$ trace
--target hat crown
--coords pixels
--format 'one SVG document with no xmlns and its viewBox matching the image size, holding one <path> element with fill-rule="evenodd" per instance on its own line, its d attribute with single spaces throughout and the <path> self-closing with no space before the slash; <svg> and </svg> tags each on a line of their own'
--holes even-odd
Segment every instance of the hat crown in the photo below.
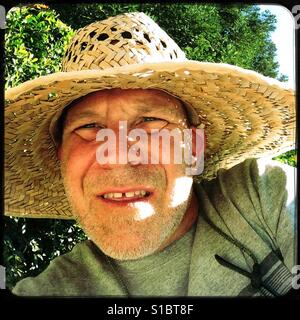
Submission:
<svg viewBox="0 0 300 320">
<path fill-rule="evenodd" d="M 126 65 L 146 63 L 174 61 L 180 62 L 186 60 L 184 53 L 174 41 L 152 19 L 143 13 L 137 12 L 135 13 L 127 13 L 106 19 L 102 21 L 93 23 L 85 27 L 78 30 L 73 38 L 71 43 L 68 48 L 62 62 L 62 71 L 75 71 L 97 69 L 104 69 Z"/>
</svg>

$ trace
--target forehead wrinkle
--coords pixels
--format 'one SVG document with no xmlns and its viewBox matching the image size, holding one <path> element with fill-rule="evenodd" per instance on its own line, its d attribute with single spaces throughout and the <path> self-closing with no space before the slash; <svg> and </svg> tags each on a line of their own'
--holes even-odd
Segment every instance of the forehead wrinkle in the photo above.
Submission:
<svg viewBox="0 0 300 320">
<path fill-rule="evenodd" d="M 82 111 L 75 113 L 75 116 L 74 114 L 70 116 L 72 117 L 73 117 L 73 116 L 77 118 L 77 117 L 79 118 L 91 116 L 99 116 L 99 114 L 98 113 L 91 110 L 85 110 L 87 111 Z"/>
<path fill-rule="evenodd" d="M 126 109 L 129 109 L 125 107 L 127 106 L 121 106 L 121 112 L 125 113 L 127 116 L 129 114 L 128 110 Z"/>
<path fill-rule="evenodd" d="M 122 115 L 129 115 L 133 113 L 138 113 L 136 114 L 143 113 L 149 113 L 155 111 L 167 111 L 165 106 L 155 107 L 157 106 L 150 106 L 146 104 L 141 104 L 137 105 L 134 109 L 130 109 L 132 108 L 126 106 L 126 104 L 120 107 L 120 111 Z M 108 108 L 107 109 L 107 113 L 112 110 L 113 106 L 112 106 Z M 172 108 L 172 111 L 175 111 L 174 108 Z"/>
<path fill-rule="evenodd" d="M 176 119 L 187 119 L 186 113 L 185 109 L 181 106 L 176 105 L 172 105 L 172 107 L 168 108 L 167 109 L 164 105 L 158 108 L 149 109 L 156 115 L 156 113 L 159 118 L 160 114 L 162 116 L 166 116 L 170 117 L 175 120 Z"/>
<path fill-rule="evenodd" d="M 107 102 L 104 94 L 104 97 L 99 97 L 95 95 L 88 96 L 90 97 L 85 96 L 79 99 L 79 102 L 72 107 L 68 112 L 68 116 L 72 117 L 71 118 L 75 117 L 75 120 L 87 117 L 96 117 L 94 116 L 101 117 L 101 118 L 106 117 L 107 113 Z M 98 107 L 102 105 L 102 109 L 104 103 L 106 109 L 105 111 L 105 115 L 103 116 L 101 112 L 101 110 L 100 111 Z"/>
</svg>

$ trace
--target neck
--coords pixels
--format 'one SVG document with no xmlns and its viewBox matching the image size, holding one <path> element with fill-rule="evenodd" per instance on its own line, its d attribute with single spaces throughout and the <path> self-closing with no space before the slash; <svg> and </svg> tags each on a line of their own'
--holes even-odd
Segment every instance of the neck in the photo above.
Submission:
<svg viewBox="0 0 300 320">
<path fill-rule="evenodd" d="M 180 224 L 173 234 L 163 242 L 157 251 L 161 251 L 162 250 L 166 247 L 186 234 L 190 229 L 195 222 L 197 218 L 198 214 L 198 202 L 194 190 L 192 193 L 191 201 L 189 207 L 186 212 Z"/>
</svg>

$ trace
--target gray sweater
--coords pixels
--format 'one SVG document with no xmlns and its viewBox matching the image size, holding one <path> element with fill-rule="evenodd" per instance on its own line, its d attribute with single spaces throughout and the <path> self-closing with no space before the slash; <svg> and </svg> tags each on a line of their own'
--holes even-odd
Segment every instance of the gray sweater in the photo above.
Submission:
<svg viewBox="0 0 300 320">
<path fill-rule="evenodd" d="M 197 222 L 182 238 L 170 245 L 162 251 L 143 258 L 131 261 L 117 261 L 106 256 L 89 240 L 76 245 L 72 251 L 53 260 L 44 272 L 36 277 L 29 277 L 20 281 L 13 290 L 14 294 L 24 296 L 198 296 L 227 296 L 284 295 L 291 287 L 292 279 L 291 269 L 295 262 L 295 244 L 296 238 L 294 197 L 295 169 L 274 161 L 263 159 L 249 159 L 229 170 L 220 170 L 216 179 L 194 184 L 199 203 L 199 214 Z M 222 264 L 216 260 L 216 254 L 224 259 Z M 249 277 L 241 273 L 240 268 L 247 272 Z M 240 269 L 231 268 L 232 264 Z M 259 269 L 259 274 L 254 270 Z M 263 285 L 258 284 L 261 280 Z"/>
</svg>

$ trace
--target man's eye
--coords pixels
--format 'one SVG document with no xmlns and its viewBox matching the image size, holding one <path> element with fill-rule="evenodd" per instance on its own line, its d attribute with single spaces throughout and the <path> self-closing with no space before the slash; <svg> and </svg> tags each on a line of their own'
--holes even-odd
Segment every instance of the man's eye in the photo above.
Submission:
<svg viewBox="0 0 300 320">
<path fill-rule="evenodd" d="M 100 127 L 98 124 L 94 123 L 88 123 L 90 124 L 86 124 L 81 126 L 76 129 L 76 130 L 81 129 L 97 128 L 101 128 Z"/>
<path fill-rule="evenodd" d="M 152 117 L 143 117 L 143 120 L 146 122 L 154 121 L 159 120 L 157 121 L 161 120 L 163 120 L 158 118 Z"/>
<path fill-rule="evenodd" d="M 142 117 L 142 119 L 140 119 L 136 125 L 137 128 L 141 128 L 145 130 L 158 129 L 160 130 L 161 129 L 168 125 L 168 121 L 159 118 L 153 117 Z"/>
<path fill-rule="evenodd" d="M 87 123 L 87 124 L 80 126 L 77 128 L 76 128 L 74 132 L 83 139 L 87 141 L 92 141 L 96 140 L 96 138 L 97 132 L 104 127 L 96 123 Z"/>
</svg>

